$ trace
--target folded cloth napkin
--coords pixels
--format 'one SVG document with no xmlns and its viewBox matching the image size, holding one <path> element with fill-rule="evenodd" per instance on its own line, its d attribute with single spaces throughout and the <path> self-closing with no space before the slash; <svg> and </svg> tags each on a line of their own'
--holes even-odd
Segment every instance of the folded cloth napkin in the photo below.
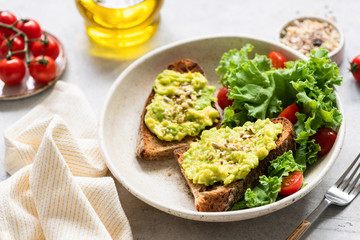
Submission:
<svg viewBox="0 0 360 240">
<path fill-rule="evenodd" d="M 81 91 L 73 85 L 64 82 L 58 81 L 49 97 L 12 126 L 5 131 L 6 154 L 5 159 L 5 168 L 12 176 L 8 179 L 0 183 L 0 239 L 132 239 L 131 228 L 120 203 L 113 179 L 105 176 L 108 171 L 100 151 L 97 136 L 97 121 L 95 116 Z"/>
</svg>

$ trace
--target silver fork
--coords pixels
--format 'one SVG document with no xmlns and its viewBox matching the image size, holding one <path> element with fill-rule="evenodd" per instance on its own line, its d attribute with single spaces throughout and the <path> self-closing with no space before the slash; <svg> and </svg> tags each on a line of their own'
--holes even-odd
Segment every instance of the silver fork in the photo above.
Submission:
<svg viewBox="0 0 360 240">
<path fill-rule="evenodd" d="M 293 240 L 301 238 L 304 233 L 311 225 L 329 205 L 334 204 L 339 206 L 343 206 L 347 205 L 359 194 L 360 190 L 360 184 L 357 183 L 360 177 L 360 171 L 358 171 L 360 167 L 360 161 L 357 160 L 360 158 L 360 152 L 358 155 L 348 168 L 332 187 L 327 191 L 322 202 L 318 206 L 298 227 L 288 236 L 287 240 Z"/>
</svg>

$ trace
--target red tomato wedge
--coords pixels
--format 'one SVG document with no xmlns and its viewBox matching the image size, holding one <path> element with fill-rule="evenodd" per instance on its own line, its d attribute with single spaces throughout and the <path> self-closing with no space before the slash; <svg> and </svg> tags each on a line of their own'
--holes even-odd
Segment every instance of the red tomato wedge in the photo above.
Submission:
<svg viewBox="0 0 360 240">
<path fill-rule="evenodd" d="M 228 93 L 228 88 L 226 87 L 224 87 L 220 89 L 217 96 L 218 103 L 221 108 L 224 109 L 228 106 L 231 106 L 234 100 L 229 100 L 227 95 Z"/>
<path fill-rule="evenodd" d="M 277 52 L 273 52 L 275 51 L 271 52 L 270 53 L 268 57 L 270 59 L 271 59 L 273 67 L 278 68 L 285 68 L 285 63 L 287 60 L 281 53 Z"/>
<path fill-rule="evenodd" d="M 320 157 L 323 156 L 328 153 L 331 149 L 337 137 L 337 132 L 332 129 L 324 127 L 325 128 L 319 128 L 316 133 L 312 136 L 311 135 L 311 139 L 315 139 L 315 143 L 319 144 L 321 148 L 322 149 L 318 152 L 318 156 Z"/>
<path fill-rule="evenodd" d="M 286 118 L 292 122 L 294 125 L 297 121 L 297 118 L 295 114 L 297 112 L 299 112 L 299 108 L 298 107 L 295 103 L 291 105 L 286 108 L 280 113 L 278 117 L 282 117 Z"/>
<path fill-rule="evenodd" d="M 303 176 L 301 172 L 302 171 L 295 171 L 289 173 L 289 176 L 284 177 L 281 186 L 281 190 L 279 193 L 279 194 L 288 196 L 296 192 L 301 188 L 303 180 Z"/>
</svg>

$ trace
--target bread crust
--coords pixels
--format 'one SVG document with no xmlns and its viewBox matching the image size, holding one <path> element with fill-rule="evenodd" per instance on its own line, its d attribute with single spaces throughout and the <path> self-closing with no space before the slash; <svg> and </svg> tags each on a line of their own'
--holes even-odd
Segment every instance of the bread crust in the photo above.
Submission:
<svg viewBox="0 0 360 240">
<path fill-rule="evenodd" d="M 151 102 L 155 94 L 154 90 L 152 90 L 147 99 L 142 113 L 141 115 L 140 124 L 137 141 L 136 152 L 137 157 L 143 160 L 166 160 L 174 158 L 174 150 L 185 147 L 189 146 L 191 143 L 199 138 L 199 136 L 193 137 L 187 136 L 180 141 L 174 141 L 168 142 L 160 139 L 148 129 L 145 123 L 146 108 Z M 169 65 L 167 69 L 175 71 L 182 73 L 193 72 L 198 72 L 204 75 L 204 71 L 197 63 L 192 60 L 188 59 L 181 59 Z M 219 114 L 218 122 L 209 128 L 216 126 L 220 128 L 221 120 L 221 115 L 219 110 L 215 102 L 211 105 L 218 110 Z"/>
<path fill-rule="evenodd" d="M 274 123 L 281 123 L 283 126 L 283 132 L 278 136 L 278 140 L 276 142 L 276 149 L 270 151 L 268 156 L 264 159 L 260 161 L 258 167 L 252 169 L 245 179 L 234 182 L 226 186 L 221 184 L 216 184 L 208 187 L 202 184 L 194 184 L 191 180 L 186 177 L 185 172 L 182 166 L 183 160 L 183 155 L 190 147 L 184 147 L 174 151 L 174 153 L 180 167 L 182 173 L 194 197 L 196 210 L 200 212 L 220 212 L 228 210 L 232 205 L 243 197 L 247 188 L 253 188 L 258 184 L 260 175 L 267 175 L 267 171 L 270 161 L 290 150 L 295 150 L 296 145 L 295 142 L 295 131 L 291 122 L 285 118 L 276 118 L 270 120 Z"/>
</svg>

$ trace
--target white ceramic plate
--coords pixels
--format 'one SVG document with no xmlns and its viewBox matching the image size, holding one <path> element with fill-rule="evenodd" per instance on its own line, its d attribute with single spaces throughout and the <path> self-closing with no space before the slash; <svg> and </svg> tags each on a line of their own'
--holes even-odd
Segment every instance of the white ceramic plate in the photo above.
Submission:
<svg viewBox="0 0 360 240">
<path fill-rule="evenodd" d="M 277 51 L 283 53 L 288 60 L 292 60 L 305 57 L 293 50 L 276 43 L 248 37 L 236 36 L 211 36 L 179 42 L 162 47 L 147 54 L 136 61 L 123 72 L 114 83 L 106 99 L 101 116 L 100 125 L 100 138 L 101 146 L 109 168 L 118 181 L 135 196 L 154 207 L 170 214 L 189 219 L 202 221 L 221 222 L 242 220 L 256 217 L 276 211 L 291 204 L 305 195 L 318 185 L 335 161 L 342 146 L 344 135 L 344 126 L 340 127 L 337 139 L 330 153 L 305 173 L 306 186 L 296 193 L 272 204 L 256 208 L 237 211 L 210 213 L 196 212 L 194 205 L 194 200 L 175 160 L 171 158 L 167 161 L 146 161 L 138 160 L 135 155 L 137 136 L 140 120 L 140 116 L 146 99 L 151 90 L 155 77 L 171 63 L 181 58 L 189 58 L 199 63 L 203 68 L 210 83 L 220 88 L 218 82 L 219 78 L 215 70 L 223 53 L 234 48 L 240 49 L 246 42 L 254 45 L 253 53 L 267 54 L 271 51 Z M 342 112 L 342 107 L 338 98 L 338 107 Z"/>
</svg>

